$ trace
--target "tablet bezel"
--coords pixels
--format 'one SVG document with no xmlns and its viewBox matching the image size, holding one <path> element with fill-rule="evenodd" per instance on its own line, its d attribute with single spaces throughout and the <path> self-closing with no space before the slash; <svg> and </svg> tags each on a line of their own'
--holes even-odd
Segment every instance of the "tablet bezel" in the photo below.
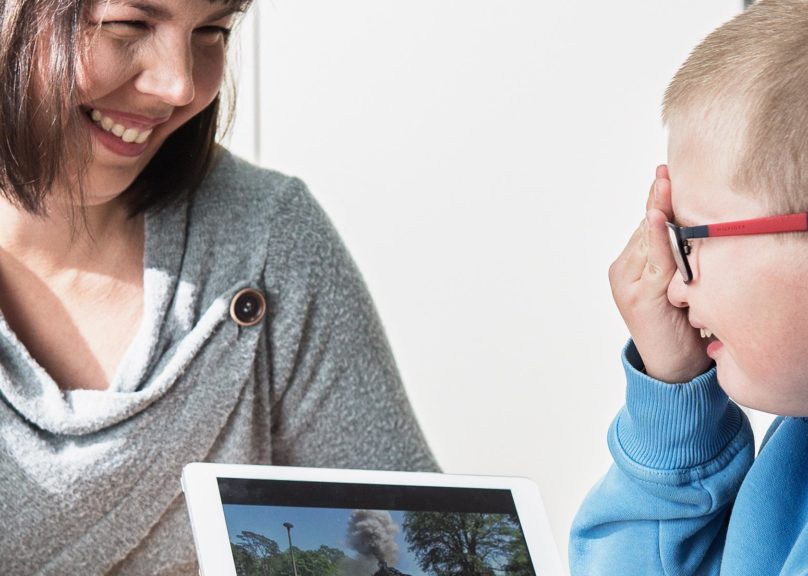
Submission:
<svg viewBox="0 0 808 576">
<path fill-rule="evenodd" d="M 201 575 L 237 576 L 218 484 L 218 478 L 259 479 L 335 483 L 396 485 L 409 486 L 505 489 L 511 492 L 528 548 L 537 576 L 564 576 L 538 487 L 531 480 L 516 477 L 457 475 L 433 473 L 377 471 L 200 463 L 190 463 L 183 468 L 182 481 L 195 542 Z"/>
</svg>

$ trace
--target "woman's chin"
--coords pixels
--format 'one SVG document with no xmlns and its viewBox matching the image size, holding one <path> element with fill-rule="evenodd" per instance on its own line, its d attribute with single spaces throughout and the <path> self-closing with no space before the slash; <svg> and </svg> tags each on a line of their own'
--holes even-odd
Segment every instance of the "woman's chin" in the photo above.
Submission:
<svg viewBox="0 0 808 576">
<path fill-rule="evenodd" d="M 131 184 L 134 179 L 128 179 L 101 186 L 94 182 L 87 182 L 82 197 L 66 192 L 62 194 L 57 193 L 51 194 L 47 201 L 47 212 L 54 210 L 67 214 L 71 214 L 77 209 L 87 209 L 104 206 L 108 206 L 120 200 L 121 195 Z"/>
</svg>

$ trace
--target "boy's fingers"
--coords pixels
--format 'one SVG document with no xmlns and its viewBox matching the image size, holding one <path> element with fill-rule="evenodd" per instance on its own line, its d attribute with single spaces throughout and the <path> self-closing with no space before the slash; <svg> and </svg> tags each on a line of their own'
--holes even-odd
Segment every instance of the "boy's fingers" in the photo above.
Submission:
<svg viewBox="0 0 808 576">
<path fill-rule="evenodd" d="M 661 165 L 656 168 L 656 177 L 649 190 L 646 206 L 646 217 L 634 232 L 621 253 L 609 268 L 609 279 L 614 291 L 621 291 L 629 285 L 642 281 L 657 297 L 665 291 L 675 268 L 669 245 L 668 234 L 665 223 L 672 215 L 670 196 L 670 182 L 667 178 L 668 174 L 667 166 Z"/>
<path fill-rule="evenodd" d="M 646 211 L 655 208 L 663 211 L 669 219 L 673 217 L 671 199 L 671 184 L 669 179 L 665 176 L 660 176 L 660 174 L 667 175 L 667 169 L 663 166 L 657 168 L 657 176 L 653 182 L 649 191 L 646 204 Z"/>
<path fill-rule="evenodd" d="M 609 270 L 610 280 L 614 283 L 633 282 L 639 279 L 641 276 L 647 260 L 646 252 L 645 227 L 645 220 L 640 225 L 634 232 L 621 253 L 613 263 Z"/>
<path fill-rule="evenodd" d="M 646 212 L 654 207 L 655 203 L 655 189 L 657 180 L 655 179 L 652 183 L 650 188 L 646 202 L 645 208 Z"/>
<path fill-rule="evenodd" d="M 663 212 L 657 209 L 650 209 L 646 215 L 647 227 L 647 262 L 643 272 L 643 279 L 649 282 L 653 289 L 666 291 L 672 277 L 676 270 L 676 266 L 672 253 L 666 225 L 667 217 Z"/>
<path fill-rule="evenodd" d="M 654 194 L 654 201 L 652 207 L 663 212 L 669 221 L 673 219 L 673 214 L 671 194 L 671 185 L 670 180 L 663 178 L 658 178 L 655 182 L 653 188 Z"/>
</svg>

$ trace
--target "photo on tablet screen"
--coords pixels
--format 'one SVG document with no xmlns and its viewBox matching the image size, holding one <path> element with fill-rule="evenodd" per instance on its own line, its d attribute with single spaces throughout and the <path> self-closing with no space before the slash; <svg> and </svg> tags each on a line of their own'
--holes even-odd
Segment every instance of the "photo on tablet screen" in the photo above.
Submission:
<svg viewBox="0 0 808 576">
<path fill-rule="evenodd" d="M 536 576 L 510 491 L 502 489 L 379 485 L 219 478 L 219 488 L 237 576 L 499 576 Z"/>
</svg>

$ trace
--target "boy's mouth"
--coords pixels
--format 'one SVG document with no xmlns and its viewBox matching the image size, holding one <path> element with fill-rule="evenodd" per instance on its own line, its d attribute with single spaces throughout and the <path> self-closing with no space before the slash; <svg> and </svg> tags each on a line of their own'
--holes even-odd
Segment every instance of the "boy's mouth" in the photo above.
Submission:
<svg viewBox="0 0 808 576">
<path fill-rule="evenodd" d="M 721 342 L 713 333 L 710 329 L 704 328 L 700 328 L 699 330 L 702 340 L 705 340 L 708 345 L 714 342 Z"/>
<path fill-rule="evenodd" d="M 705 351 L 707 355 L 715 360 L 716 353 L 723 347 L 723 343 L 713 335 L 712 331 L 706 328 L 700 328 L 699 330 L 701 338 L 706 341 L 706 346 Z"/>
</svg>

